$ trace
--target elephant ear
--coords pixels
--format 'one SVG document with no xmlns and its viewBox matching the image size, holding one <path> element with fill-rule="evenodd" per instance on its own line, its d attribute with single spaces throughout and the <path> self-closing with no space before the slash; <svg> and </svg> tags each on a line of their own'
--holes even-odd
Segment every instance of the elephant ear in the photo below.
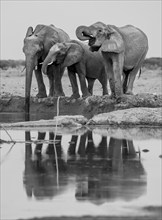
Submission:
<svg viewBox="0 0 162 220">
<path fill-rule="evenodd" d="M 37 35 L 42 29 L 46 27 L 45 25 L 39 24 L 38 24 L 35 29 L 34 32 L 35 35 Z"/>
<path fill-rule="evenodd" d="M 63 63 L 63 67 L 67 67 L 72 65 L 80 61 L 82 57 L 83 53 L 83 49 L 82 48 L 79 44 L 75 43 L 67 43 L 68 48 L 66 57 L 65 58 Z"/>
<path fill-rule="evenodd" d="M 120 53 L 124 51 L 125 47 L 124 46 L 124 42 L 122 36 L 118 31 L 119 30 L 115 30 L 118 28 L 113 28 L 109 26 L 106 30 L 106 38 L 104 42 L 103 42 L 101 47 L 101 51 L 106 52 Z"/>
<path fill-rule="evenodd" d="M 30 28 L 29 26 L 26 33 L 26 37 L 28 37 L 32 35 L 33 33 L 33 29 L 30 25 Z"/>
</svg>

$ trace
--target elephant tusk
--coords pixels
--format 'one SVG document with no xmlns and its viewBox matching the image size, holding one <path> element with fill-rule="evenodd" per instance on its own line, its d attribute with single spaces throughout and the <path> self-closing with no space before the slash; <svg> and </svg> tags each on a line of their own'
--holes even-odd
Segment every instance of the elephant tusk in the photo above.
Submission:
<svg viewBox="0 0 162 220">
<path fill-rule="evenodd" d="M 42 70 L 42 74 L 47 75 L 47 73 L 44 73 Z"/>
<path fill-rule="evenodd" d="M 25 67 L 21 70 L 21 74 L 26 68 L 26 66 L 24 66 Z"/>
<path fill-rule="evenodd" d="M 53 62 L 52 60 L 49 64 L 48 62 L 48 66 L 52 64 Z"/>
<path fill-rule="evenodd" d="M 93 38 L 93 35 L 92 34 L 90 35 L 83 32 L 83 36 L 90 38 Z"/>
<path fill-rule="evenodd" d="M 94 38 L 94 36 L 93 35 L 89 35 L 90 38 Z"/>
</svg>

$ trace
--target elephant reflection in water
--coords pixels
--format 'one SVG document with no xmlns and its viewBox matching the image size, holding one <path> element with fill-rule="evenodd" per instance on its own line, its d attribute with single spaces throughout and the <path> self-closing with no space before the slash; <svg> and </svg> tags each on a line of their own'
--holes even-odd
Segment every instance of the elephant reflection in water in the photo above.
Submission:
<svg viewBox="0 0 162 220">
<path fill-rule="evenodd" d="M 76 150 L 76 144 L 78 137 L 79 136 L 72 136 L 72 137 L 69 148 L 68 152 L 70 160 L 69 158 L 68 162 L 70 162 L 71 158 L 72 158 L 79 161 L 80 160 L 88 161 L 87 162 L 88 164 L 90 160 L 94 161 L 94 156 L 101 157 L 102 159 L 102 160 L 107 157 L 107 137 L 105 137 L 103 136 L 101 141 L 97 147 L 95 145 L 93 140 L 92 133 L 93 132 L 89 131 L 81 135 L 79 144 L 77 153 Z"/>
<path fill-rule="evenodd" d="M 52 198 L 57 195 L 63 192 L 66 188 L 68 184 L 69 176 L 74 175 L 78 176 L 80 170 L 80 166 L 84 167 L 84 161 L 88 161 L 87 166 L 88 166 L 89 161 L 93 161 L 93 156 L 95 153 L 96 149 L 93 142 L 92 136 L 92 132 L 85 133 L 81 135 L 79 143 L 78 152 L 76 152 L 76 148 L 78 140 L 78 135 L 72 135 L 68 150 L 68 160 L 69 161 L 65 162 L 61 143 L 62 137 L 61 135 L 56 135 L 56 143 L 54 148 L 54 143 L 49 142 L 44 154 L 43 141 L 45 140 L 46 132 L 38 132 L 38 140 L 37 144 L 31 143 L 31 135 L 29 131 L 25 133 L 25 138 L 26 142 L 25 147 L 25 163 L 24 180 L 24 184 L 26 191 L 27 196 L 30 197 L 34 196 L 37 199 Z M 54 133 L 50 131 L 49 136 L 49 140 L 52 141 L 54 140 Z M 98 152 L 100 147 L 102 152 L 105 146 L 98 146 Z M 57 182 L 57 172 L 59 172 L 59 179 Z M 32 144 L 35 146 L 33 151 Z M 83 171 L 86 172 L 86 166 Z M 55 152 L 58 154 L 56 158 Z M 104 153 L 101 157 L 104 158 Z M 102 145 L 103 141 L 101 141 L 101 145 Z"/>
<path fill-rule="evenodd" d="M 120 139 L 116 139 L 111 137 L 109 142 L 109 146 L 107 146 L 107 138 L 102 136 L 102 140 L 98 147 L 93 155 L 95 159 L 89 158 L 89 164 L 84 175 L 79 174 L 77 180 L 77 187 L 75 196 L 77 200 L 89 200 L 94 203 L 98 204 L 102 204 L 106 201 L 113 201 L 118 199 L 127 200 L 125 201 L 132 200 L 139 197 L 145 193 L 146 189 L 146 177 L 144 169 L 140 160 L 134 148 L 133 141 L 131 140 Z M 89 146 L 92 148 L 93 142 Z M 81 165 L 85 167 L 85 163 Z M 83 169 L 80 170 L 83 172 Z"/>
<path fill-rule="evenodd" d="M 61 143 L 62 135 L 56 135 L 56 145 L 49 142 L 45 152 L 46 158 L 42 152 L 43 143 L 37 143 L 34 152 L 32 153 L 32 143 L 26 143 L 26 157 L 25 162 L 24 183 L 28 197 L 34 195 L 37 199 L 50 198 L 62 193 L 65 191 L 71 178 L 75 176 L 76 182 L 76 189 L 75 196 L 77 200 L 89 200 L 97 204 L 100 204 L 104 202 L 118 199 L 127 200 L 132 200 L 144 194 L 146 187 L 146 179 L 145 172 L 140 160 L 135 151 L 132 140 L 118 139 L 110 137 L 109 144 L 107 142 L 107 136 L 102 136 L 101 141 L 97 146 L 94 142 L 92 132 L 89 131 L 79 136 L 73 134 L 69 143 L 67 154 L 67 161 L 64 160 L 64 156 L 63 147 Z M 40 141 L 45 139 L 45 133 L 38 132 L 38 139 Z M 49 136 L 49 140 L 54 140 L 54 133 L 50 131 Z M 31 141 L 30 132 L 26 132 L 26 140 Z M 57 180 L 57 171 L 59 171 L 59 183 Z M 57 158 L 55 154 L 55 149 L 57 153 Z M 33 155 L 35 159 L 33 161 Z"/>
<path fill-rule="evenodd" d="M 25 186 L 27 196 L 30 197 L 34 196 L 37 199 L 51 198 L 60 193 L 63 188 L 59 188 L 59 190 L 57 190 L 58 183 L 56 177 L 56 157 L 54 147 L 54 143 L 50 142 L 49 143 L 46 149 L 46 150 L 45 154 L 42 154 L 43 141 L 44 141 L 46 133 L 44 132 L 38 132 L 38 142 L 35 147 L 34 152 L 32 152 L 32 143 L 30 143 L 31 139 L 31 136 L 29 131 L 28 130 L 25 134 L 25 138 L 26 142 L 25 147 L 25 166 L 24 177 L 23 181 Z M 55 141 L 56 139 L 56 144 L 55 144 L 57 155 L 58 162 L 58 166 L 62 173 L 66 171 L 66 167 L 63 160 L 59 159 L 61 158 L 61 141 L 62 137 L 61 135 L 57 135 Z M 49 136 L 49 140 L 52 141 L 54 140 L 54 133 L 50 131 Z M 59 176 L 60 179 L 63 176 Z"/>
</svg>

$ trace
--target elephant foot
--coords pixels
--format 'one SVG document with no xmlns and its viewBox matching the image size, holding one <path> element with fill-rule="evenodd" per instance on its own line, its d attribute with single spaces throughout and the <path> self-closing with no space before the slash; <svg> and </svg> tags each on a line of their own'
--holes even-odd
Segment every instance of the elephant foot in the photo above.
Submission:
<svg viewBox="0 0 162 220">
<path fill-rule="evenodd" d="M 65 97 L 65 94 L 63 93 L 54 93 L 53 96 L 54 97 L 56 98 L 61 97 Z"/>
<path fill-rule="evenodd" d="M 46 98 L 47 96 L 47 94 L 45 93 L 40 93 L 40 92 L 35 96 L 38 98 Z"/>
<path fill-rule="evenodd" d="M 111 99 L 117 103 L 120 103 L 123 95 L 118 95 L 112 94 L 109 96 L 110 98 Z"/>
<path fill-rule="evenodd" d="M 107 96 L 109 95 L 107 91 L 106 93 L 103 93 L 103 97 L 104 96 L 108 95 Z"/>
<path fill-rule="evenodd" d="M 69 98 L 68 98 L 67 102 L 70 103 L 75 103 L 77 99 L 78 100 L 80 97 L 80 95 L 78 94 L 74 94 Z"/>
<path fill-rule="evenodd" d="M 77 94 L 71 94 L 73 95 L 69 98 L 72 99 L 76 99 L 80 98 L 80 97 L 79 93 L 75 93 Z"/>
<path fill-rule="evenodd" d="M 82 95 L 82 98 L 86 98 L 93 95 L 90 94 L 92 93 L 86 93 Z"/>
<path fill-rule="evenodd" d="M 109 97 L 111 98 L 109 99 L 116 99 L 116 98 L 115 94 L 111 94 Z"/>
<path fill-rule="evenodd" d="M 133 92 L 132 91 L 128 91 L 124 94 L 129 95 L 133 95 Z"/>
<path fill-rule="evenodd" d="M 54 98 L 60 98 L 58 97 L 62 98 L 66 96 L 65 95 L 54 95 Z"/>
</svg>

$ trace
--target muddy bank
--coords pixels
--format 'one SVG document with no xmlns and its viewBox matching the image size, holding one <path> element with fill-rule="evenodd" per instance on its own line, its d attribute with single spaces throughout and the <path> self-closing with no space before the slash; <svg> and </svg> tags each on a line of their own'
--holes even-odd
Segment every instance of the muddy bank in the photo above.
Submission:
<svg viewBox="0 0 162 220">
<path fill-rule="evenodd" d="M 97 115 L 88 120 L 88 119 L 81 115 L 69 116 L 57 116 L 51 120 L 45 120 L 31 121 L 12 123 L 8 123 L 0 124 L 0 128 L 5 129 L 3 128 L 10 129 L 37 130 L 42 131 L 51 130 L 57 132 L 57 134 L 70 134 L 68 133 L 83 134 L 89 130 L 93 131 L 94 133 L 99 134 L 103 136 L 111 136 L 115 138 L 120 138 L 124 137 L 127 139 L 139 139 L 137 140 L 154 138 L 161 139 L 162 127 L 162 115 L 161 117 L 162 108 L 133 108 L 135 109 L 118 110 L 113 112 L 100 114 Z"/>
<path fill-rule="evenodd" d="M 96 115 L 86 123 L 89 125 L 107 125 L 126 126 L 150 126 L 162 126 L 162 108 L 145 108 L 141 107 L 143 108 L 133 108 L 121 110 L 119 110 L 112 112 L 108 113 L 104 113 Z"/>
<path fill-rule="evenodd" d="M 69 97 L 61 97 L 59 100 L 59 115 L 83 115 L 88 118 L 92 118 L 95 114 L 96 115 L 100 113 L 111 112 L 116 110 L 132 108 L 139 107 L 144 107 L 153 108 L 162 107 L 162 95 L 146 94 L 139 94 L 135 95 L 125 95 L 119 100 L 114 100 L 107 96 L 101 97 L 103 96 L 92 96 L 85 99 L 81 99 L 69 101 Z M 43 113 L 50 114 L 54 117 L 57 113 L 57 98 L 47 98 L 39 99 L 35 97 L 31 97 L 31 102 L 30 113 L 37 113 L 35 114 Z M 20 113 L 24 112 L 24 105 L 25 101 L 24 97 L 18 96 L 0 96 L 0 113 L 5 112 L 9 113 L 10 112 L 14 113 L 15 112 Z"/>
</svg>

